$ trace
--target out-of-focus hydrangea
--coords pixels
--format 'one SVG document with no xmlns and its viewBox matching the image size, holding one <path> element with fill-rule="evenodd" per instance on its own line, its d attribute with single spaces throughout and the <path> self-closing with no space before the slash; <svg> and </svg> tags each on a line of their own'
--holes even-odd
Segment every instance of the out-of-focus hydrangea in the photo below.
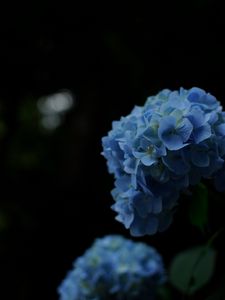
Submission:
<svg viewBox="0 0 225 300">
<path fill-rule="evenodd" d="M 214 178 L 215 184 L 218 190 L 225 189 L 225 169 L 224 165 L 225 149 L 225 115 L 220 104 L 215 97 L 201 89 L 195 87 L 188 90 L 182 88 L 178 91 L 163 90 L 156 95 L 148 98 L 144 106 L 134 108 L 129 115 L 113 122 L 111 131 L 102 139 L 103 147 L 103 154 L 107 161 L 109 172 L 114 174 L 115 180 L 115 187 L 112 192 L 115 203 L 112 207 L 118 214 L 116 219 L 124 224 L 130 231 L 133 236 L 151 235 L 164 230 L 170 225 L 177 202 L 181 193 L 191 185 L 197 185 L 202 178 Z"/>
<path fill-rule="evenodd" d="M 166 277 L 161 256 L 157 253 L 155 249 L 142 243 L 136 243 L 117 235 L 110 235 L 96 240 L 91 248 L 86 251 L 83 256 L 74 261 L 74 268 L 67 276 L 58 289 L 60 296 L 60 300 L 104 300 L 108 299 L 121 300 L 128 300 L 136 299 L 149 300 L 154 299 L 157 286 L 165 282 Z"/>
</svg>

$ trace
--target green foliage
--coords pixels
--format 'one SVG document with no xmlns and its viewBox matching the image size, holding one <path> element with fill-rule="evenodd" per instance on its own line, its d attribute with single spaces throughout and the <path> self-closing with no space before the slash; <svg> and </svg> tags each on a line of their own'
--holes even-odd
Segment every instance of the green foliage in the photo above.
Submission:
<svg viewBox="0 0 225 300">
<path fill-rule="evenodd" d="M 194 293 L 202 287 L 209 281 L 213 274 L 215 263 L 216 253 L 212 248 L 201 246 L 202 247 L 197 247 L 183 252 L 178 254 L 173 261 L 170 270 L 169 278 L 174 287 L 184 294 L 190 295 Z"/>
<path fill-rule="evenodd" d="M 207 187 L 203 184 L 201 183 L 196 186 L 192 195 L 189 210 L 189 219 L 192 225 L 196 226 L 197 227 L 202 231 L 204 231 L 204 227 L 205 227 L 208 221 L 208 192 Z"/>
</svg>

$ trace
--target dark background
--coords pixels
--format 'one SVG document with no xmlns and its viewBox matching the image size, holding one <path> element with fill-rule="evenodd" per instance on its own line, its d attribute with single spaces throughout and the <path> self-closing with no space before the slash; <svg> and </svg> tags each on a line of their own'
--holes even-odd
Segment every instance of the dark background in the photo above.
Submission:
<svg viewBox="0 0 225 300">
<path fill-rule="evenodd" d="M 215 95 L 223 104 L 225 100 L 225 76 L 224 11 L 217 1 L 197 0 L 165 3 L 160 1 L 148 7 L 138 7 L 130 5 L 124 9 L 108 6 L 75 8 L 62 3 L 58 6 L 35 4 L 30 7 L 14 7 L 6 13 L 1 12 L 0 42 L 0 227 L 0 267 L 1 279 L 0 298 L 22 300 L 57 299 L 56 289 L 77 256 L 82 254 L 95 238 L 106 234 L 117 233 L 130 237 L 128 231 L 114 219 L 115 214 L 111 211 L 112 199 L 109 193 L 113 186 L 113 178 L 108 174 L 105 161 L 101 154 L 101 137 L 107 134 L 111 127 L 111 122 L 129 113 L 135 104 L 142 105 L 148 95 L 152 95 L 164 88 L 177 89 L 181 86 L 188 89 L 196 85 Z M 163 254 L 167 266 L 177 251 L 206 240 L 182 218 L 182 207 L 171 228 L 165 233 L 152 237 L 146 237 L 138 239 L 153 245 Z M 37 107 L 38 99 L 58 92 L 64 89 L 70 90 L 74 98 L 74 105 L 64 116 L 63 122 L 54 130 L 47 130 L 40 125 L 41 115 Z"/>
</svg>

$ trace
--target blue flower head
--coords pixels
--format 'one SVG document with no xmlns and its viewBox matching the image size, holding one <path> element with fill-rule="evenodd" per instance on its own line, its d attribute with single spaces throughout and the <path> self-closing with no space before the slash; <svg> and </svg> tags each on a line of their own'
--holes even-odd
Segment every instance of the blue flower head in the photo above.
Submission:
<svg viewBox="0 0 225 300">
<path fill-rule="evenodd" d="M 103 149 L 103 154 L 107 161 L 109 172 L 115 175 L 115 187 L 111 193 L 115 201 L 112 208 L 117 214 L 116 219 L 124 224 L 133 236 L 151 235 L 164 230 L 170 225 L 180 195 L 182 191 L 192 185 L 198 184 L 202 178 L 213 178 L 217 189 L 221 190 L 225 188 L 224 176 L 225 172 L 225 115 L 219 102 L 215 97 L 199 88 L 195 87 L 188 90 L 182 88 L 178 91 L 163 90 L 156 95 L 149 97 L 143 106 L 134 108 L 129 115 L 113 123 L 112 130 L 102 139 Z"/>
<path fill-rule="evenodd" d="M 156 291 L 157 286 L 161 285 L 165 280 L 165 273 L 161 257 L 155 249 L 142 243 L 136 243 L 121 236 L 111 235 L 96 240 L 91 248 L 85 252 L 83 256 L 75 260 L 74 264 L 74 268 L 67 276 L 58 289 L 60 300 L 103 300 L 110 299 L 121 300 L 128 299 L 139 300 L 137 299 L 149 300 L 154 299 L 154 295 Z"/>
</svg>

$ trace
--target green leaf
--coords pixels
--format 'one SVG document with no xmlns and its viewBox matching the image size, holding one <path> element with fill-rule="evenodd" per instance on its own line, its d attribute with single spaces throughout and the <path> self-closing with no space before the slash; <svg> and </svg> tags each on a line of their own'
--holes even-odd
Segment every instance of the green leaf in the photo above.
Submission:
<svg viewBox="0 0 225 300">
<path fill-rule="evenodd" d="M 169 277 L 170 281 L 173 285 L 175 287 L 181 292 L 185 294 L 189 294 L 189 295 L 194 293 L 202 287 L 209 281 L 212 276 L 214 270 L 216 253 L 213 249 L 203 246 L 192 249 L 188 250 L 177 255 L 173 261 L 171 265 Z"/>
<path fill-rule="evenodd" d="M 191 201 L 189 209 L 189 219 L 191 223 L 192 224 L 197 227 L 204 232 L 204 228 L 207 223 L 208 219 L 208 191 L 206 186 L 201 183 L 195 188 L 195 189 L 191 197 Z"/>
</svg>

